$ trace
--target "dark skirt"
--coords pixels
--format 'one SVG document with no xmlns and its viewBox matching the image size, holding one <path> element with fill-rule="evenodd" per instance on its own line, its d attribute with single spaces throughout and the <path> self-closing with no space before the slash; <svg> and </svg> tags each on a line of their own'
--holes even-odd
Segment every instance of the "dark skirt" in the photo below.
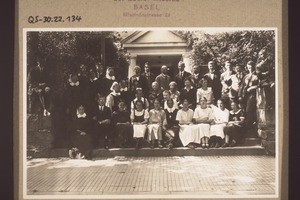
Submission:
<svg viewBox="0 0 300 200">
<path fill-rule="evenodd" d="M 226 125 L 228 126 L 224 127 L 224 133 L 225 135 L 229 135 L 229 137 L 233 140 L 234 140 L 239 144 L 241 143 L 244 137 L 243 130 L 244 132 L 243 127 L 235 125 Z"/>
<path fill-rule="evenodd" d="M 131 125 L 132 124 L 120 124 L 116 125 L 115 129 L 116 141 L 116 145 L 126 144 L 130 144 L 132 140 L 133 133 L 133 129 Z"/>
</svg>

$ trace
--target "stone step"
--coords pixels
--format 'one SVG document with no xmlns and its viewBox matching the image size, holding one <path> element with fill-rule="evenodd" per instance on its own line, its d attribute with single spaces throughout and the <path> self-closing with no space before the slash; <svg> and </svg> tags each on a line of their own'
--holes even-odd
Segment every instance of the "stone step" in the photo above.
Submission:
<svg viewBox="0 0 300 200">
<path fill-rule="evenodd" d="M 143 148 L 136 151 L 134 148 L 128 148 L 124 149 L 120 148 L 104 149 L 97 149 L 93 150 L 92 154 L 93 158 L 102 157 L 128 156 L 137 156 L 141 157 L 150 156 L 156 157 L 171 156 L 227 156 L 250 155 L 265 155 L 266 153 L 264 148 L 260 146 L 250 146 L 252 147 L 244 146 L 237 146 L 239 147 L 216 148 L 206 149 L 198 148 L 194 149 L 190 149 L 186 147 L 181 147 L 175 148 L 170 150 L 166 148 L 160 149 Z M 53 158 L 62 157 L 68 157 L 68 149 L 52 149 L 50 153 L 49 152 L 49 157 Z"/>
<path fill-rule="evenodd" d="M 244 146 L 260 146 L 261 144 L 261 138 L 245 138 L 244 142 L 242 142 L 244 143 L 240 145 Z"/>
</svg>

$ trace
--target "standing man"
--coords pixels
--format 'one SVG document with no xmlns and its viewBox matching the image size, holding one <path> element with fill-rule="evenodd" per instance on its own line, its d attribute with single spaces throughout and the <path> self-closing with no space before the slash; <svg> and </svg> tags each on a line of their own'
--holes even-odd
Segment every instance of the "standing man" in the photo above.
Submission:
<svg viewBox="0 0 300 200">
<path fill-rule="evenodd" d="M 28 112 L 31 114 L 36 114 L 43 110 L 44 106 L 44 94 L 48 91 L 50 91 L 45 88 L 51 88 L 48 86 L 49 78 L 48 74 L 45 70 L 43 65 L 38 61 L 37 60 L 36 66 L 32 68 L 29 72 L 28 77 L 28 94 L 29 108 Z"/>
<path fill-rule="evenodd" d="M 196 90 L 201 87 L 200 81 L 202 77 L 200 75 L 200 70 L 199 66 L 195 66 L 197 65 L 193 66 L 193 72 L 189 77 L 189 78 L 192 83 L 192 85 Z"/>
<path fill-rule="evenodd" d="M 182 61 L 181 60 L 178 64 L 178 68 L 179 72 L 175 77 L 175 81 L 177 85 L 177 88 L 180 92 L 184 87 L 184 80 L 188 77 L 192 75 L 188 72 L 184 70 L 185 66 L 185 63 Z"/>
<path fill-rule="evenodd" d="M 222 86 L 220 78 L 220 72 L 216 70 L 216 66 L 214 61 L 209 61 L 208 64 L 208 68 L 209 72 L 203 77 L 206 77 L 208 81 L 208 86 L 212 88 L 213 94 L 215 98 L 216 101 L 220 99 L 221 98 L 221 94 Z"/>
<path fill-rule="evenodd" d="M 161 68 L 161 74 L 158 75 L 155 80 L 159 85 L 159 89 L 160 87 L 163 91 L 165 90 L 169 90 L 169 85 L 171 81 L 171 78 L 168 74 L 167 76 L 168 67 L 165 65 L 164 64 Z"/>
<path fill-rule="evenodd" d="M 152 84 L 155 80 L 155 76 L 154 74 L 150 72 L 150 65 L 147 61 L 144 66 L 144 73 L 141 75 L 144 76 L 147 80 L 148 89 L 149 91 L 152 86 Z M 148 96 L 147 92 L 145 95 Z"/>
<path fill-rule="evenodd" d="M 141 68 L 139 66 L 135 66 L 134 69 L 135 74 L 130 78 L 129 83 L 129 88 L 131 95 L 131 99 L 133 99 L 135 95 L 136 90 L 137 88 L 141 88 L 144 93 L 144 94 L 148 94 L 149 89 L 146 77 L 141 75 Z"/>
</svg>

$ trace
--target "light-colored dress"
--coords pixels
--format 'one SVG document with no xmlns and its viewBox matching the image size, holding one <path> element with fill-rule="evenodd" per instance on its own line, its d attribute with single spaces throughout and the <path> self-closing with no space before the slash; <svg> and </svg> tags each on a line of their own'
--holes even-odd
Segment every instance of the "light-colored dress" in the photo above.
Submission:
<svg viewBox="0 0 300 200">
<path fill-rule="evenodd" d="M 205 97 L 207 100 L 207 104 L 209 105 L 213 103 L 213 92 L 211 87 L 208 87 L 207 90 L 205 90 L 202 88 L 197 89 L 196 98 L 198 104 L 199 102 L 199 100 L 203 97 Z"/>
<path fill-rule="evenodd" d="M 183 145 L 183 146 L 187 146 L 190 142 L 197 142 L 195 141 L 195 137 L 197 134 L 197 126 L 196 126 L 192 124 L 183 125 L 180 123 L 192 123 L 192 121 L 194 113 L 192 109 L 185 111 L 181 109 L 177 112 L 176 119 L 179 123 L 179 128 L 180 126 L 179 133 L 179 137 Z"/>
<path fill-rule="evenodd" d="M 217 136 L 223 138 L 224 138 L 224 128 L 227 124 L 229 120 L 229 110 L 226 109 L 222 110 L 221 109 L 217 107 L 213 107 L 213 111 L 214 119 L 216 123 L 216 124 L 211 125 L 210 133 L 210 137 L 213 136 Z"/>
<path fill-rule="evenodd" d="M 207 119 L 211 120 L 214 119 L 213 113 L 211 108 L 206 107 L 208 108 L 202 109 L 201 107 L 197 107 L 195 110 L 193 118 L 196 120 L 196 119 L 200 120 Z M 197 134 L 198 134 L 197 138 L 200 138 L 199 140 L 199 144 L 200 144 L 200 139 L 202 138 L 205 137 L 210 137 L 210 124 L 204 123 L 198 123 L 200 124 L 196 124 L 198 132 Z"/>
<path fill-rule="evenodd" d="M 162 126 L 165 125 L 166 125 L 166 115 L 164 111 L 165 110 L 159 110 L 151 109 L 149 112 L 149 116 L 148 133 L 148 139 L 149 141 L 156 140 L 162 140 Z"/>
<path fill-rule="evenodd" d="M 142 111 L 133 110 L 130 117 L 132 121 L 137 123 L 142 122 L 149 118 L 149 114 L 147 110 L 143 109 Z M 133 124 L 133 137 L 136 138 L 144 138 L 147 129 L 147 125 L 145 124 Z"/>
</svg>

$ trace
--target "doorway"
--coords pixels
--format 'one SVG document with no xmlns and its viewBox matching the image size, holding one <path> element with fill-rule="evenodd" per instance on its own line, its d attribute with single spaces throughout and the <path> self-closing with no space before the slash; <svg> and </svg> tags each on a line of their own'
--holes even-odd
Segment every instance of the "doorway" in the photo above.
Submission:
<svg viewBox="0 0 300 200">
<path fill-rule="evenodd" d="M 160 74 L 160 70 L 161 66 L 165 65 L 167 66 L 169 70 L 168 73 L 171 77 L 173 80 L 174 78 L 178 72 L 178 62 L 182 59 L 182 55 L 180 54 L 178 55 L 138 55 L 137 58 L 137 65 L 141 67 L 143 72 L 144 70 L 144 66 L 147 61 L 150 65 L 150 71 L 156 76 Z"/>
</svg>

